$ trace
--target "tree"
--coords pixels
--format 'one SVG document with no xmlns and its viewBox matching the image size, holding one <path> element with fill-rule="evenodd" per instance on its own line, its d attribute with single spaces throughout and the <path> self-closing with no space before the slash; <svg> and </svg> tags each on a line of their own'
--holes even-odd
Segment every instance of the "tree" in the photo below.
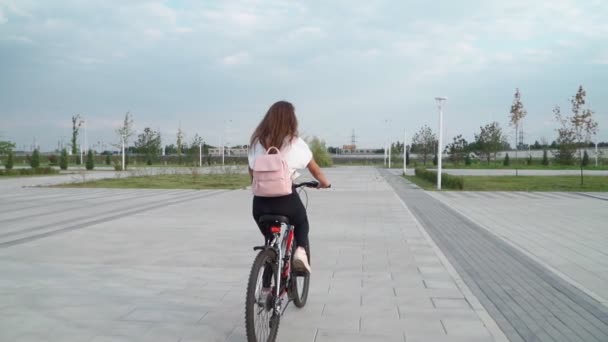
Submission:
<svg viewBox="0 0 608 342">
<path fill-rule="evenodd" d="M 517 151 L 520 147 L 521 142 L 517 143 L 518 135 L 518 131 L 521 120 L 527 115 L 527 111 L 524 109 L 524 105 L 521 101 L 521 93 L 517 87 L 516 90 L 510 112 L 510 125 L 514 127 L 516 132 L 515 137 L 516 142 L 515 147 L 516 153 L 517 155 Z"/>
<path fill-rule="evenodd" d="M 432 160 L 434 166 L 437 166 L 438 164 L 438 157 L 436 153 L 433 158 L 433 162 Z"/>
<path fill-rule="evenodd" d="M 183 151 L 183 146 L 184 134 L 181 128 L 182 127 L 179 127 L 177 133 L 177 139 L 176 145 L 177 150 L 176 152 L 180 157 Z"/>
<path fill-rule="evenodd" d="M 576 141 L 579 148 L 583 146 L 583 143 L 588 143 L 591 141 L 591 137 L 597 134 L 598 124 L 593 118 L 594 112 L 590 109 L 584 107 L 585 103 L 586 92 L 581 85 L 578 90 L 576 95 L 571 98 L 572 110 L 573 117 L 569 118 Z M 581 159 L 583 159 L 582 148 L 579 153 Z"/>
<path fill-rule="evenodd" d="M 466 166 L 470 166 L 472 163 L 472 162 L 471 158 L 468 152 L 465 157 L 465 164 Z"/>
<path fill-rule="evenodd" d="M 67 170 L 68 168 L 68 156 L 67 149 L 64 148 L 61 152 L 59 164 L 61 170 Z"/>
<path fill-rule="evenodd" d="M 106 154 L 105 163 L 106 165 L 110 165 L 112 164 L 111 155 L 109 152 L 107 153 Z"/>
<path fill-rule="evenodd" d="M 410 150 L 409 146 L 407 147 L 406 148 L 406 165 L 409 165 L 410 163 L 410 153 L 409 149 Z"/>
<path fill-rule="evenodd" d="M 14 154 L 12 150 L 9 150 L 7 160 L 5 164 L 5 168 L 6 170 L 10 170 L 13 168 L 14 164 Z"/>
<path fill-rule="evenodd" d="M 33 152 L 30 162 L 30 166 L 33 168 L 38 168 L 40 165 L 40 154 L 38 149 L 35 149 Z"/>
<path fill-rule="evenodd" d="M 156 159 L 160 155 L 161 142 L 161 136 L 159 132 L 153 130 L 148 127 L 146 127 L 143 132 L 139 135 L 137 140 L 135 144 L 136 152 L 145 155 L 147 165 L 151 165 L 152 161 Z"/>
<path fill-rule="evenodd" d="M 532 149 L 538 150 L 541 149 L 542 146 L 541 145 L 538 140 L 536 140 L 532 147 Z"/>
<path fill-rule="evenodd" d="M 308 139 L 308 143 L 311 150 L 313 154 L 313 157 L 317 164 L 322 167 L 327 167 L 332 165 L 333 161 L 326 147 L 325 142 L 316 137 L 311 138 L 313 139 Z"/>
<path fill-rule="evenodd" d="M 0 141 L 0 155 L 6 155 L 14 149 L 16 145 L 13 142 L 9 141 Z"/>
<path fill-rule="evenodd" d="M 85 165 L 87 170 L 93 170 L 95 166 L 94 155 L 92 150 L 90 148 L 87 153 L 86 165 L 85 163 Z"/>
<path fill-rule="evenodd" d="M 197 134 L 195 134 L 194 138 L 193 138 L 189 147 L 187 151 L 188 156 L 191 161 L 198 161 L 198 159 L 200 151 L 200 146 L 203 145 L 203 138 Z"/>
<path fill-rule="evenodd" d="M 457 135 L 457 136 L 453 138 L 453 142 L 449 144 L 445 147 L 445 151 L 449 156 L 449 160 L 455 164 L 459 164 L 463 160 L 467 150 L 468 142 L 461 135 Z"/>
<path fill-rule="evenodd" d="M 79 130 L 82 124 L 83 124 L 83 120 L 81 118 L 80 114 L 79 114 L 72 116 L 72 132 L 71 145 L 72 155 L 77 156 L 79 152 L 78 143 L 78 138 Z"/>
<path fill-rule="evenodd" d="M 165 154 L 168 155 L 177 154 L 177 149 L 175 145 L 171 144 L 172 145 L 166 145 L 165 148 Z"/>
<path fill-rule="evenodd" d="M 494 160 L 496 160 L 496 155 L 501 148 L 505 139 L 500 126 L 498 122 L 493 122 L 480 128 L 480 133 L 475 135 L 475 141 L 479 154 L 485 156 L 485 157 L 489 165 L 492 155 L 494 156 Z"/>
<path fill-rule="evenodd" d="M 133 120 L 132 116 L 129 111 L 126 111 L 122 126 L 117 129 L 116 133 L 119 139 L 119 143 L 114 145 L 118 148 L 122 149 L 123 142 L 125 147 L 125 171 L 128 164 L 128 155 L 127 151 L 130 139 L 134 136 L 136 132 L 133 128 Z"/>
<path fill-rule="evenodd" d="M 402 156 L 403 154 L 404 144 L 398 141 L 397 142 L 391 143 L 391 151 L 392 155 L 398 156 Z"/>
<path fill-rule="evenodd" d="M 561 127 L 556 129 L 558 136 L 555 144 L 558 150 L 555 154 L 555 158 L 558 164 L 565 165 L 574 165 L 574 156 L 576 152 L 576 148 L 575 144 L 576 140 L 576 134 L 571 126 L 570 118 L 561 116 L 561 111 L 559 106 L 556 106 L 553 110 L 554 115 Z"/>
<path fill-rule="evenodd" d="M 548 154 L 546 148 L 545 150 L 544 148 L 543 153 L 542 165 L 547 166 L 549 165 Z"/>
<path fill-rule="evenodd" d="M 425 166 L 427 161 L 428 156 L 436 151 L 437 143 L 437 139 L 436 135 L 432 132 L 431 128 L 426 125 L 421 127 L 419 131 L 414 134 L 412 141 L 412 145 L 411 150 L 419 155 L 422 159 Z"/>
<path fill-rule="evenodd" d="M 504 166 L 509 166 L 510 164 L 509 155 L 508 152 L 505 156 L 503 163 Z"/>
</svg>

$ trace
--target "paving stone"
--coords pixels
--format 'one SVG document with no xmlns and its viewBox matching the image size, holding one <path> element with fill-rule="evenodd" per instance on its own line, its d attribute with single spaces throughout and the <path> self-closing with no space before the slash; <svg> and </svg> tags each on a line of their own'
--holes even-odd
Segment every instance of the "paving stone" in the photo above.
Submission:
<svg viewBox="0 0 608 342">
<path fill-rule="evenodd" d="M 247 189 L 218 193 L 199 191 L 82 190 L 74 189 L 14 188 L 10 196 L 10 210 L 3 210 L 8 195 L 0 192 L 0 245 L 0 271 L 0 329 L 0 340 L 36 337 L 40 340 L 150 341 L 244 341 L 244 302 L 249 271 L 255 255 L 252 246 L 260 244 L 262 239 L 251 217 L 251 194 Z M 281 321 L 278 340 L 297 341 L 403 341 L 404 336 L 426 336 L 430 341 L 445 336 L 441 319 L 471 319 L 478 316 L 472 308 L 437 310 L 430 297 L 464 298 L 459 288 L 436 288 L 454 280 L 439 259 L 431 241 L 427 240 L 414 220 L 374 168 L 328 168 L 327 173 L 336 188 L 328 191 L 308 191 L 313 274 L 308 304 L 302 310 L 290 305 Z M 14 231 L 36 238 L 17 242 L 6 234 Z"/>
</svg>

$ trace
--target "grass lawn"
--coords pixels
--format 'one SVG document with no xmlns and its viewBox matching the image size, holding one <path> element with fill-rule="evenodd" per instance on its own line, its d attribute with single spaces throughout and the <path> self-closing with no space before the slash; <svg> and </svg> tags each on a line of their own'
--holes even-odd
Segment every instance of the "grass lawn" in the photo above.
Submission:
<svg viewBox="0 0 608 342">
<path fill-rule="evenodd" d="M 71 183 L 58 185 L 54 187 L 83 188 L 134 188 L 157 189 L 235 189 L 244 188 L 250 185 L 250 176 L 247 174 L 211 174 L 194 176 L 190 174 L 173 174 L 169 175 L 141 176 L 98 180 L 81 183 Z"/>
<path fill-rule="evenodd" d="M 463 163 L 457 165 L 452 163 L 445 163 L 441 166 L 445 169 L 483 169 L 481 170 L 489 169 L 494 170 L 492 169 L 500 170 L 504 169 L 537 170 L 580 170 L 580 166 L 576 165 L 559 165 L 551 164 L 546 166 L 539 163 L 531 164 L 533 165 L 521 164 L 512 164 L 508 166 L 505 166 L 501 163 L 492 163 L 488 164 L 484 163 L 474 163 L 468 166 Z M 429 162 L 425 167 L 422 163 L 412 164 L 407 166 L 412 169 L 419 167 L 434 169 L 438 167 Z M 608 165 L 603 165 L 599 164 L 597 168 L 593 165 L 586 166 L 584 170 L 608 170 Z M 393 164 L 391 168 L 403 168 L 402 164 L 397 165 Z"/>
<path fill-rule="evenodd" d="M 600 192 L 608 192 L 608 176 L 585 176 L 583 186 L 580 185 L 580 176 L 477 176 L 464 176 L 464 191 L 567 191 Z M 426 190 L 436 190 L 436 184 L 414 176 L 406 176 L 404 177 Z"/>
</svg>

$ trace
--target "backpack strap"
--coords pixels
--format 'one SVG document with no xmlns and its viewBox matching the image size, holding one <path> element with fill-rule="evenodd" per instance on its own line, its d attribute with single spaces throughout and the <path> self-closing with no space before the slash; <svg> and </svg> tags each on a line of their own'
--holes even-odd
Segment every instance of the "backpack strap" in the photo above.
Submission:
<svg viewBox="0 0 608 342">
<path fill-rule="evenodd" d="M 271 150 L 274 150 L 272 149 L 276 150 L 277 154 L 281 155 L 279 154 L 281 154 L 280 150 L 276 147 L 275 146 L 271 146 L 271 147 L 267 149 L 266 154 L 270 154 Z"/>
</svg>

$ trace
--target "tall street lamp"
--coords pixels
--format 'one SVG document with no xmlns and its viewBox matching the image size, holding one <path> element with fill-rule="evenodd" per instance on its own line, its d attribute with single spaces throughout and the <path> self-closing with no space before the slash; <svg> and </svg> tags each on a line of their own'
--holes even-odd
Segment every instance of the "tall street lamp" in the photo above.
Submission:
<svg viewBox="0 0 608 342">
<path fill-rule="evenodd" d="M 442 155 L 443 121 L 443 113 L 442 111 L 443 105 L 447 99 L 446 97 L 436 97 L 435 99 L 437 103 L 439 111 L 439 136 L 437 152 L 438 169 L 437 178 L 437 190 L 441 190 L 442 162 Z"/>
<path fill-rule="evenodd" d="M 406 140 L 407 134 L 406 136 L 406 131 L 404 128 L 404 133 L 403 152 L 403 172 L 405 176 L 407 172 L 407 164 L 406 166 L 407 160 L 407 153 L 406 149 L 407 143 L 406 145 Z"/>
</svg>

